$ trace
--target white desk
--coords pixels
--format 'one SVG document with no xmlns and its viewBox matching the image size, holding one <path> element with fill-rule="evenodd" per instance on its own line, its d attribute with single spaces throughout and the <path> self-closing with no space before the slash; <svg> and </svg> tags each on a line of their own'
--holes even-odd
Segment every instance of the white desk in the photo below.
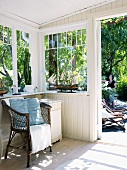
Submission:
<svg viewBox="0 0 127 170">
<path fill-rule="evenodd" d="M 51 118 L 51 132 L 52 138 L 51 136 L 52 140 L 52 143 L 59 141 L 57 140 L 62 140 L 62 136 L 61 123 L 61 100 L 57 100 L 45 99 L 41 99 L 41 101 L 45 103 L 50 105 L 51 106 L 52 106 L 50 114 Z"/>
</svg>

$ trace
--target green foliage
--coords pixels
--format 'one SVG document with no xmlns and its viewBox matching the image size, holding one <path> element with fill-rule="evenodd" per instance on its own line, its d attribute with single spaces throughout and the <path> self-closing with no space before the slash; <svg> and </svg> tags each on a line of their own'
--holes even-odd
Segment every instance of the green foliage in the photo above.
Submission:
<svg viewBox="0 0 127 170">
<path fill-rule="evenodd" d="M 4 82 L 6 86 L 11 87 L 13 84 L 13 77 L 12 58 L 12 29 L 8 27 L 2 26 L 0 24 L 0 77 Z M 16 31 L 17 37 L 17 56 L 18 80 L 18 85 L 21 86 L 25 86 L 25 84 L 31 84 L 31 68 L 29 65 L 30 60 L 29 47 L 29 34 L 21 31 Z"/>
<path fill-rule="evenodd" d="M 23 33 L 25 32 L 19 31 L 17 29 L 17 57 L 18 61 L 17 59 L 18 76 L 18 85 L 24 87 L 26 83 L 27 84 L 31 84 L 31 73 L 30 60 L 29 45 L 29 34 L 27 33 Z"/>
<path fill-rule="evenodd" d="M 123 18 L 125 17 L 122 17 L 118 18 L 114 18 L 102 21 L 102 29 L 101 33 L 102 45 L 102 75 L 104 75 L 107 77 L 112 73 L 116 75 L 116 76 L 120 76 L 118 75 L 121 74 L 121 71 L 125 72 L 125 62 L 126 64 L 127 62 L 127 28 L 127 21 Z M 124 65 L 121 64 L 123 64 L 124 62 Z"/>
<path fill-rule="evenodd" d="M 24 57 L 23 66 L 24 66 L 23 73 L 25 81 L 26 86 L 27 85 L 31 85 L 31 73 L 30 60 L 30 54 L 28 50 L 29 49 L 25 49 L 24 53 Z"/>
<path fill-rule="evenodd" d="M 115 94 L 116 94 L 116 89 L 115 89 L 108 87 L 107 88 L 107 83 L 105 82 L 106 83 L 102 83 L 102 99 L 106 99 L 104 100 L 109 101 L 110 97 Z"/>
<path fill-rule="evenodd" d="M 55 84 L 66 85 L 78 84 L 79 90 L 86 90 L 87 88 L 87 66 L 86 47 L 86 29 L 81 30 L 71 31 L 70 31 L 66 33 L 66 32 L 50 35 L 46 35 L 44 40 L 45 44 L 45 50 L 46 72 L 46 81 L 48 82 L 52 81 L 51 82 Z M 78 83 L 75 83 L 74 82 L 75 79 L 75 82 L 78 78 Z"/>
<path fill-rule="evenodd" d="M 126 94 L 127 88 L 127 73 L 126 69 L 127 63 L 127 18 L 126 16 L 122 16 L 124 17 L 114 18 L 102 21 L 101 40 L 102 38 L 102 75 L 108 78 L 108 76 L 112 73 L 114 74 L 117 79 L 117 93 L 119 97 L 120 98 L 126 100 L 127 100 L 127 92 Z M 102 96 L 105 92 L 103 88 L 102 87 Z"/>
<path fill-rule="evenodd" d="M 8 90 L 8 88 L 5 84 L 3 80 L 4 79 L 0 79 L 0 91 L 3 90 Z"/>
<path fill-rule="evenodd" d="M 0 77 L 4 82 L 6 85 L 7 86 L 12 86 L 13 82 L 12 77 L 12 47 L 10 43 L 11 43 L 11 37 L 10 39 L 11 33 L 10 29 L 7 29 L 7 27 L 4 28 L 2 25 L 0 28 L 0 37 L 1 35 L 0 44 Z M 7 32 L 4 31 L 6 30 Z"/>
<path fill-rule="evenodd" d="M 123 76 L 125 77 L 121 77 L 119 78 L 119 82 L 117 83 L 118 85 L 117 86 L 117 90 L 118 98 L 120 99 L 127 100 L 127 76 Z"/>
</svg>

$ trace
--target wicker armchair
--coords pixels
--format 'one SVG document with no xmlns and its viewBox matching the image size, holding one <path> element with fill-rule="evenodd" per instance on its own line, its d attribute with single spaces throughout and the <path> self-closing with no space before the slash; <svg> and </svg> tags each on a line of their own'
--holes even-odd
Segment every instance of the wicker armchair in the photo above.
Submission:
<svg viewBox="0 0 127 170">
<path fill-rule="evenodd" d="M 23 147 L 23 148 L 27 153 L 27 167 L 30 167 L 30 157 L 32 153 L 32 145 L 31 141 L 30 126 L 30 117 L 29 113 L 21 113 L 11 108 L 5 101 L 6 100 L 2 100 L 2 105 L 5 112 L 6 110 L 9 114 L 10 118 L 10 134 L 8 143 L 6 149 L 5 155 L 5 159 L 7 159 L 7 158 L 9 147 L 18 148 L 16 149 Z M 51 106 L 48 105 L 44 103 L 40 103 L 41 113 L 45 122 L 46 123 L 50 124 L 50 112 Z M 17 133 L 20 134 L 23 140 L 23 142 L 20 146 L 14 147 L 16 146 L 11 146 L 11 143 Z M 50 145 L 50 152 L 52 152 L 52 149 Z M 35 124 L 34 126 L 36 126 Z"/>
</svg>

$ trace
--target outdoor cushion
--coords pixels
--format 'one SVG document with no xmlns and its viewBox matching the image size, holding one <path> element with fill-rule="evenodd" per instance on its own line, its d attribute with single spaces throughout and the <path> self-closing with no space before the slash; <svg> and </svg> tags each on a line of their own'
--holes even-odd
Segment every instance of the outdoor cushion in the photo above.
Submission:
<svg viewBox="0 0 127 170">
<path fill-rule="evenodd" d="M 28 113 L 27 102 L 25 99 L 9 99 L 10 105 L 13 109 L 21 113 Z"/>
<path fill-rule="evenodd" d="M 30 115 L 30 123 L 31 121 L 30 125 L 36 125 L 44 123 L 44 121 L 41 114 L 40 104 L 38 99 L 36 98 L 30 98 L 26 99 L 27 101 L 27 105 L 28 111 Z"/>
<path fill-rule="evenodd" d="M 40 104 L 38 99 L 36 98 L 28 98 L 26 99 L 12 99 L 8 100 L 10 101 L 10 106 L 17 111 L 21 113 L 29 113 L 30 115 L 30 123 L 31 127 L 33 125 L 43 124 L 44 122 L 44 121 L 41 114 Z"/>
</svg>

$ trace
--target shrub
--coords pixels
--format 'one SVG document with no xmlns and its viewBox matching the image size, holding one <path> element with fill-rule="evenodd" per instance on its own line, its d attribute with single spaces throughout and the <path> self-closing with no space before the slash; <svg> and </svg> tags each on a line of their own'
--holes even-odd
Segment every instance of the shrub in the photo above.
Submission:
<svg viewBox="0 0 127 170">
<path fill-rule="evenodd" d="M 103 83 L 102 86 L 102 99 L 106 99 L 104 100 L 109 101 L 111 96 L 114 95 L 116 95 L 116 90 L 109 87 L 107 87 L 107 85 L 108 81 L 107 83 Z"/>
<path fill-rule="evenodd" d="M 127 76 L 123 76 L 125 77 L 120 77 L 118 82 L 117 83 L 117 90 L 118 98 L 123 100 L 127 100 Z"/>
</svg>

